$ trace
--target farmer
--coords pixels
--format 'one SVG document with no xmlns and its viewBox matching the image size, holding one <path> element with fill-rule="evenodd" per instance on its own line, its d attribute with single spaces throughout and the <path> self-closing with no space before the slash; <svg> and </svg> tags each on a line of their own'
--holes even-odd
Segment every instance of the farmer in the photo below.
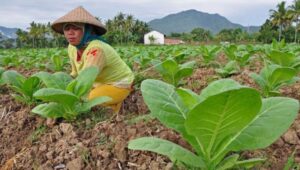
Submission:
<svg viewBox="0 0 300 170">
<path fill-rule="evenodd" d="M 113 99 L 103 105 L 113 108 L 114 113 L 119 113 L 122 103 L 129 94 L 131 89 L 134 78 L 134 74 L 113 48 L 108 44 L 104 42 L 101 36 L 107 31 L 103 24 L 82 7 L 81 6 L 74 9 L 62 17 L 53 22 L 51 26 L 54 31 L 58 33 L 63 34 L 69 43 L 68 52 L 72 68 L 71 76 L 76 76 L 84 69 L 88 67 L 95 66 L 99 68 L 100 72 L 93 85 L 93 89 L 89 92 L 88 99 L 90 100 L 97 97 L 107 96 Z"/>
</svg>

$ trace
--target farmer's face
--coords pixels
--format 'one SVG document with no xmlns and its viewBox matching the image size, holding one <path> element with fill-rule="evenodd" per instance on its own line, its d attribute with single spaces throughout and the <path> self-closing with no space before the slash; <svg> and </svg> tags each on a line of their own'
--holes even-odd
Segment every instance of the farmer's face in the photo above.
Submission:
<svg viewBox="0 0 300 170">
<path fill-rule="evenodd" d="M 83 36 L 83 26 L 79 26 L 71 24 L 68 24 L 64 26 L 63 31 L 64 31 L 64 35 L 67 40 L 70 44 L 75 46 L 80 44 L 81 39 Z"/>
</svg>

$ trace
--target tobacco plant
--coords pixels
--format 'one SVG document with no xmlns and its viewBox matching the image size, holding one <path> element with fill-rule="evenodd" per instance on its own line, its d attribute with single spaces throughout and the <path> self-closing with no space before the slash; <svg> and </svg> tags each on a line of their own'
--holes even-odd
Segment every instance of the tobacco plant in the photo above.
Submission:
<svg viewBox="0 0 300 170">
<path fill-rule="evenodd" d="M 286 131 L 296 117 L 299 109 L 299 104 L 297 100 L 284 97 L 274 97 L 262 99 L 258 91 L 248 87 L 243 86 L 232 80 L 227 79 L 216 81 L 212 83 L 202 91 L 200 95 L 183 88 L 177 89 L 172 85 L 156 80 L 145 80 L 142 84 L 141 88 L 143 97 L 153 116 L 167 127 L 176 130 L 193 148 L 193 152 L 181 146 L 166 140 L 153 137 L 143 137 L 129 141 L 128 149 L 152 151 L 169 157 L 172 161 L 185 166 L 189 169 L 216 170 L 249 168 L 260 162 L 265 160 L 262 158 L 255 158 L 244 160 L 239 155 L 240 151 L 252 150 L 264 148 L 270 145 Z"/>
<path fill-rule="evenodd" d="M 155 68 L 162 76 L 163 80 L 174 85 L 175 87 L 179 86 L 183 78 L 190 76 L 193 72 L 195 63 L 194 61 L 187 62 L 183 64 L 178 64 L 175 60 L 171 59 L 168 59 L 166 60 L 160 64 L 158 64 Z"/>
<path fill-rule="evenodd" d="M 8 84 L 11 89 L 16 93 L 12 95 L 16 100 L 26 104 L 29 105 L 33 104 L 37 101 L 36 100 L 33 96 L 34 93 L 39 89 L 40 89 L 41 85 L 39 78 L 34 76 L 31 76 L 27 78 L 22 75 L 16 71 L 12 70 L 8 70 L 3 73 L 2 78 L 4 82 L 4 83 Z"/>
<path fill-rule="evenodd" d="M 57 118 L 61 117 L 70 120 L 76 119 L 79 114 L 87 112 L 94 106 L 101 104 L 110 100 L 110 98 L 106 97 L 100 97 L 93 99 L 89 101 L 86 99 L 86 95 L 90 90 L 99 72 L 98 68 L 91 67 L 84 70 L 80 73 L 76 79 L 69 81 L 69 78 L 65 75 L 60 73 L 52 75 L 48 75 L 44 73 L 38 75 L 49 88 L 45 88 L 41 89 L 34 93 L 34 97 L 43 101 L 47 103 L 39 105 L 32 109 L 32 112 L 40 115 L 44 117 L 53 118 Z M 55 81 L 58 81 L 61 80 L 60 84 L 54 85 Z"/>
<path fill-rule="evenodd" d="M 297 76 L 297 72 L 294 68 L 288 67 L 283 67 L 276 65 L 267 65 L 261 70 L 260 74 L 252 73 L 250 74 L 251 78 L 255 80 L 255 81 L 260 87 L 262 94 L 267 97 L 272 96 L 276 96 L 280 94 L 279 90 L 282 86 L 292 84 L 300 80 Z"/>
<path fill-rule="evenodd" d="M 242 67 L 248 64 L 250 60 L 250 58 L 253 53 L 253 51 L 248 52 L 247 50 L 240 50 L 237 45 L 232 44 L 228 46 L 223 46 L 223 48 L 224 52 L 230 61 L 235 61 Z"/>
<path fill-rule="evenodd" d="M 219 46 L 210 47 L 208 46 L 200 46 L 198 49 L 201 54 L 202 57 L 205 64 L 208 64 L 214 61 L 221 47 Z"/>
<path fill-rule="evenodd" d="M 267 58 L 272 64 L 276 64 L 279 65 L 283 67 L 290 67 L 294 68 L 298 71 L 299 71 L 300 65 L 300 57 L 298 56 L 296 56 L 296 54 L 292 52 L 284 52 L 277 50 L 273 50 L 267 54 Z"/>
<path fill-rule="evenodd" d="M 226 78 L 230 76 L 239 72 L 240 70 L 240 68 L 236 61 L 229 61 L 229 62 L 219 68 L 215 69 L 215 70 L 222 78 Z"/>
</svg>

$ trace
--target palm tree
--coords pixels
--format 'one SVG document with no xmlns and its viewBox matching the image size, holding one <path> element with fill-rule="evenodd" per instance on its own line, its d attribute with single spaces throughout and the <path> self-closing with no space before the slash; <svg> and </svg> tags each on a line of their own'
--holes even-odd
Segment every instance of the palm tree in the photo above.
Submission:
<svg viewBox="0 0 300 170">
<path fill-rule="evenodd" d="M 30 27 L 28 28 L 29 30 L 29 35 L 32 39 L 32 47 L 35 48 L 36 42 L 37 39 L 39 35 L 38 28 L 37 24 L 34 22 L 34 21 L 30 23 Z"/>
<path fill-rule="evenodd" d="M 290 7 L 289 5 L 289 9 L 288 14 L 291 19 L 292 17 L 292 21 L 296 23 L 295 30 L 295 34 L 294 41 L 296 44 L 297 40 L 297 34 L 299 25 L 300 17 L 300 0 L 294 0 L 293 4 Z"/>
<path fill-rule="evenodd" d="M 288 25 L 289 19 L 288 21 L 286 6 L 285 8 L 286 3 L 287 2 L 283 1 L 277 5 L 277 10 L 273 10 L 273 9 L 270 10 L 271 14 L 271 16 L 270 16 L 272 24 L 278 26 L 279 28 L 279 36 L 278 40 L 280 41 L 281 40 L 283 28 L 287 25 Z"/>
<path fill-rule="evenodd" d="M 134 20 L 132 15 L 127 15 L 124 26 L 125 28 L 126 42 L 127 44 L 129 41 L 129 37 L 130 37 L 132 36 L 131 31 L 131 29 L 134 23 Z"/>
<path fill-rule="evenodd" d="M 18 42 L 19 42 L 19 46 L 21 47 L 26 46 L 27 41 L 28 43 L 29 36 L 28 38 L 28 33 L 27 32 L 20 29 L 17 29 L 16 33 Z"/>
<path fill-rule="evenodd" d="M 120 13 L 111 20 L 110 19 L 106 21 L 105 25 L 108 30 L 107 34 L 105 36 L 108 41 L 112 43 L 116 43 L 116 44 L 140 42 L 143 38 L 144 34 L 149 31 L 149 28 L 147 24 L 134 18 L 132 15 L 128 15 L 121 13 Z"/>
</svg>

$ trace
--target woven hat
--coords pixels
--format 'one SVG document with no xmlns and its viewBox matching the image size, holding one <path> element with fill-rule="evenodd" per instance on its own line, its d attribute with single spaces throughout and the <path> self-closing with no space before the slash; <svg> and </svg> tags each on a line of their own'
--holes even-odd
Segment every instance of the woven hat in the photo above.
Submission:
<svg viewBox="0 0 300 170">
<path fill-rule="evenodd" d="M 82 7 L 80 6 L 79 6 L 60 18 L 53 22 L 51 26 L 53 30 L 61 34 L 63 34 L 63 25 L 66 23 L 85 23 L 94 26 L 96 34 L 98 35 L 102 35 L 106 33 L 107 30 L 106 29 L 104 25 L 92 15 Z"/>
</svg>

